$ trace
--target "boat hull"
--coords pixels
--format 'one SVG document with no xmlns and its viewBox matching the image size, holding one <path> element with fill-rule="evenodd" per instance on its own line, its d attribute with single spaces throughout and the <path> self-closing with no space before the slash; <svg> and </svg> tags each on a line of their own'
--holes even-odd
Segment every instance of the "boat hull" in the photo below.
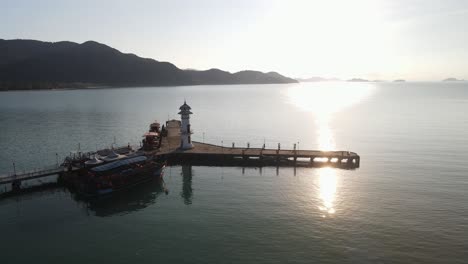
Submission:
<svg viewBox="0 0 468 264">
<path fill-rule="evenodd" d="M 88 182 L 79 184 L 77 191 L 78 194 L 85 197 L 92 197 L 108 195 L 117 192 L 123 191 L 138 185 L 154 180 L 162 180 L 164 173 L 165 165 L 158 164 L 156 165 L 149 165 L 145 167 L 135 171 L 129 175 L 125 175 L 115 174 L 110 176 L 109 183 L 105 186 L 96 186 L 95 182 L 91 183 Z M 125 177 L 125 181 L 121 180 Z"/>
</svg>

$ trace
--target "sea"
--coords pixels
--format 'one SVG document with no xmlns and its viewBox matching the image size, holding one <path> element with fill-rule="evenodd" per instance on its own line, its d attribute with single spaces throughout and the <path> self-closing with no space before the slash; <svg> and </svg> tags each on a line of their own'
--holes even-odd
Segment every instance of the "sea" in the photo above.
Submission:
<svg viewBox="0 0 468 264">
<path fill-rule="evenodd" d="M 223 145 L 277 148 L 279 142 L 282 149 L 308 149 L 353 151 L 361 156 L 360 168 L 352 170 L 333 168 L 171 166 L 166 169 L 163 184 L 152 182 L 111 196 L 85 201 L 59 186 L 0 200 L 0 263 L 322 263 L 468 263 L 468 82 L 378 82 L 374 83 L 318 82 L 310 83 L 258 85 L 227 85 L 32 91 L 9 91 L 0 93 L 0 174 L 28 171 L 60 163 L 66 155 L 127 144 L 138 145 L 151 122 L 178 119 L 178 109 L 185 101 L 192 107 L 191 124 L 194 141 Z"/>
</svg>

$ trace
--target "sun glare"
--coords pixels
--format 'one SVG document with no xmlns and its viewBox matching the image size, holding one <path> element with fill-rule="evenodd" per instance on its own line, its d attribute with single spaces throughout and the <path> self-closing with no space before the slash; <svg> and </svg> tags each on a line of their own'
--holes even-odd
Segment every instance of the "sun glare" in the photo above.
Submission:
<svg viewBox="0 0 468 264">
<path fill-rule="evenodd" d="M 287 92 L 290 103 L 303 110 L 312 113 L 317 127 L 317 132 L 318 136 L 317 140 L 318 146 L 321 150 L 335 150 L 335 144 L 333 134 L 330 123 L 334 114 L 348 107 L 361 101 L 370 95 L 375 88 L 374 84 L 362 83 L 355 83 L 329 82 L 331 83 L 304 84 L 302 83 L 296 86 L 290 88 Z"/>
<path fill-rule="evenodd" d="M 375 88 L 374 84 L 368 83 L 347 83 L 344 86 L 342 82 L 331 82 L 327 83 L 301 83 L 288 89 L 288 95 L 290 103 L 303 110 L 312 113 L 317 127 L 318 141 L 318 145 L 321 150 L 335 150 L 335 144 L 332 130 L 330 124 L 334 114 L 342 110 L 363 100 L 371 94 Z"/>
<path fill-rule="evenodd" d="M 345 108 L 357 103 L 370 95 L 376 87 L 371 83 L 353 83 L 349 82 L 345 83 L 341 82 L 322 82 L 320 83 L 302 83 L 292 87 L 287 91 L 290 102 L 301 109 L 312 113 L 317 117 L 327 117 Z"/>
<path fill-rule="evenodd" d="M 351 1 L 344 1 L 332 0 L 328 1 L 300 0 L 292 1 L 278 1 L 273 3 L 261 20 L 248 29 L 250 33 L 246 39 L 256 39 L 254 43 L 250 42 L 242 49 L 243 53 L 253 50 L 262 52 L 251 55 L 262 57 L 262 61 L 275 62 L 281 65 L 288 65 L 288 69 L 280 70 L 284 72 L 290 71 L 300 75 L 336 76 L 346 78 L 365 73 L 374 73 L 395 68 L 391 59 L 395 52 L 393 42 L 393 28 L 382 19 L 383 7 L 376 1 L 363 0 Z M 278 37 L 279 32 L 287 37 Z"/>
</svg>

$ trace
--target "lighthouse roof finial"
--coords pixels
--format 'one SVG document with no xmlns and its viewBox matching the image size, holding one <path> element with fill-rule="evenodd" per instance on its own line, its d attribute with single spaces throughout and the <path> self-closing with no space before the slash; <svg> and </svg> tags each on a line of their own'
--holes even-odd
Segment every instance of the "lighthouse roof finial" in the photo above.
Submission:
<svg viewBox="0 0 468 264">
<path fill-rule="evenodd" d="M 184 104 L 182 106 L 181 105 L 179 109 L 182 111 L 178 113 L 180 114 L 184 113 L 187 114 L 193 114 L 190 112 L 191 108 L 188 104 L 187 105 L 185 98 L 184 100 Z"/>
</svg>

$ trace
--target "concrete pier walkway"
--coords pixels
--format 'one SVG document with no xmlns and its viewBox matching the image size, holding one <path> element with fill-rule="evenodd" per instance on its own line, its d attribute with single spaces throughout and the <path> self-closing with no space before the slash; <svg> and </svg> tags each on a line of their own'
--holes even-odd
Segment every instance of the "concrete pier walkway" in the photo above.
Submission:
<svg viewBox="0 0 468 264">
<path fill-rule="evenodd" d="M 293 149 L 273 149 L 253 148 L 231 147 L 222 146 L 192 141 L 193 148 L 185 150 L 180 149 L 180 127 L 177 122 L 172 122 L 168 124 L 168 131 L 167 136 L 162 139 L 160 148 L 152 153 L 155 157 L 166 158 L 169 162 L 178 164 L 187 163 L 204 165 L 219 166 L 241 165 L 245 164 L 253 166 L 325 166 L 345 168 L 359 168 L 360 164 L 360 157 L 356 152 L 342 151 L 297 150 Z"/>
</svg>

